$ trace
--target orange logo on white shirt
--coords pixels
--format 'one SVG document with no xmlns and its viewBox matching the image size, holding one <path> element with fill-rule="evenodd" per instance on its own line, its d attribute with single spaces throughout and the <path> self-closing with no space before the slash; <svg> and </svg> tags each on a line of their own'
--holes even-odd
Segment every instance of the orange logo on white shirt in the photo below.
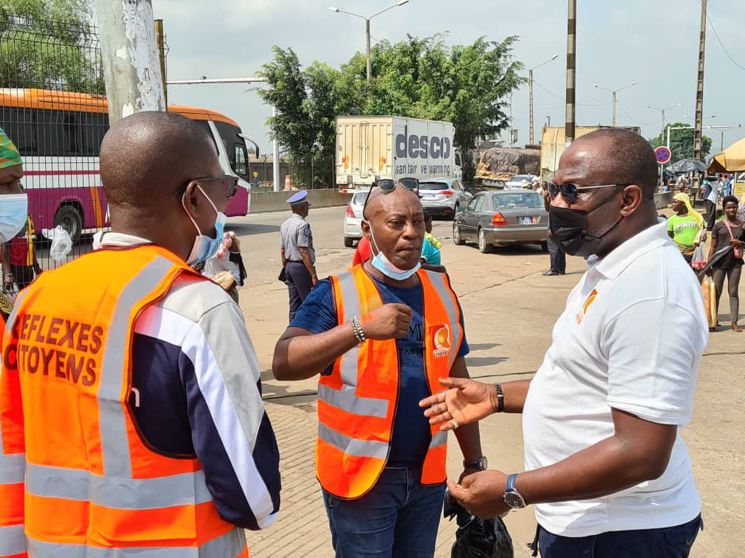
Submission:
<svg viewBox="0 0 745 558">
<path fill-rule="evenodd" d="M 595 300 L 598 294 L 596 289 L 594 288 L 583 304 L 583 308 L 581 313 L 577 313 L 576 318 L 577 324 L 580 324 L 587 312 L 589 308 Z"/>
</svg>

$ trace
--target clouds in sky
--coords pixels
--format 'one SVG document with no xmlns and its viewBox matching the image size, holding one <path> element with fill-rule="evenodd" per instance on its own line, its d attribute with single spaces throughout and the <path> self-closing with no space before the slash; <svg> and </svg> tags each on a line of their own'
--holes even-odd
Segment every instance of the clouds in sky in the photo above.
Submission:
<svg viewBox="0 0 745 558">
<path fill-rule="evenodd" d="M 577 124 L 611 123 L 610 94 L 592 87 L 593 81 L 608 89 L 618 89 L 636 80 L 639 84 L 619 93 L 618 124 L 641 126 L 645 137 L 655 136 L 661 126 L 660 113 L 645 106 L 668 107 L 682 102 L 682 106 L 668 110 L 668 122 L 694 115 L 700 0 L 630 0 L 620 3 L 603 0 L 578 0 Z M 168 65 L 169 79 L 251 76 L 271 57 L 271 46 L 293 47 L 304 65 L 317 59 L 336 66 L 364 47 L 364 21 L 327 10 L 329 5 L 368 16 L 392 4 L 393 0 L 152 0 L 156 17 L 163 18 L 169 47 Z M 559 58 L 535 70 L 535 109 L 536 135 L 549 116 L 553 125 L 563 125 L 566 45 L 566 2 L 561 0 L 413 0 L 372 20 L 372 37 L 397 41 L 410 34 L 422 37 L 445 32 L 449 43 L 468 43 L 482 35 L 497 41 L 514 34 L 521 36 L 514 54 L 528 69 L 559 53 Z M 270 146 L 265 121 L 271 111 L 247 85 L 170 86 L 168 102 L 208 107 L 232 116 L 265 150 Z M 709 28 L 707 35 L 707 58 L 705 92 L 705 124 L 745 124 L 742 99 L 745 88 L 745 72 L 730 62 Z M 745 21 L 745 3 L 741 0 L 717 0 L 709 3 L 709 14 L 724 45 L 739 64 L 745 67 L 745 45 L 740 38 Z M 526 86 L 512 96 L 512 113 L 520 144 L 528 141 L 528 95 Z M 745 129 L 725 132 L 725 145 L 745 135 Z M 704 132 L 713 137 L 715 151 L 719 148 L 720 130 Z"/>
</svg>

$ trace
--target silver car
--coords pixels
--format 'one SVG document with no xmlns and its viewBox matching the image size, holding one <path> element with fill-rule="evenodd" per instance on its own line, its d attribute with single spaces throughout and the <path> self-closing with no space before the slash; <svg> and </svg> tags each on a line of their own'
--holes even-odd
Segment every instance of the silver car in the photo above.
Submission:
<svg viewBox="0 0 745 558">
<path fill-rule="evenodd" d="M 516 190 L 488 191 L 477 193 L 462 211 L 457 214 L 453 224 L 453 237 L 455 244 L 462 245 L 469 241 L 476 241 L 481 252 L 486 253 L 491 251 L 492 247 L 513 244 L 538 244 L 547 252 L 548 228 L 548 213 L 545 209 L 543 199 L 533 190 Z"/>
<path fill-rule="evenodd" d="M 363 206 L 369 189 L 355 191 L 352 198 L 347 206 L 344 221 L 344 245 L 350 248 L 354 246 L 355 241 L 359 240 L 362 236 L 361 225 Z"/>
<path fill-rule="evenodd" d="M 450 218 L 454 218 L 460 209 L 466 206 L 473 195 L 465 190 L 460 180 L 453 178 L 436 178 L 434 179 L 419 180 L 419 193 L 422 205 L 426 213 L 435 216 L 442 216 Z"/>
</svg>

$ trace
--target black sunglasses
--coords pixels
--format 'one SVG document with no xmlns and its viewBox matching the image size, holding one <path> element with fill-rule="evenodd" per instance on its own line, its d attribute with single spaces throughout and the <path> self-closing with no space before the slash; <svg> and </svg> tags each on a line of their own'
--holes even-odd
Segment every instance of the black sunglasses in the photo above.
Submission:
<svg viewBox="0 0 745 558">
<path fill-rule="evenodd" d="M 573 183 L 558 184 L 551 182 L 548 187 L 551 199 L 555 199 L 560 193 L 569 205 L 577 202 L 579 194 L 587 190 L 590 190 L 606 188 L 622 186 L 626 186 L 628 184 L 609 184 L 601 185 L 579 186 Z"/>
<path fill-rule="evenodd" d="M 376 180 L 368 191 L 363 206 L 363 216 L 372 191 L 375 187 L 379 187 L 384 194 L 387 194 L 395 190 L 396 184 L 395 180 L 385 178 L 387 179 L 380 179 Z M 415 191 L 419 198 L 419 180 L 414 177 L 405 177 L 398 180 L 401 185 L 408 190 Z"/>
<path fill-rule="evenodd" d="M 203 177 L 191 179 L 189 182 L 193 182 L 202 183 L 220 181 L 226 189 L 227 197 L 231 197 L 235 194 L 237 190 L 238 178 L 234 176 L 230 175 L 224 175 L 219 177 Z"/>
</svg>

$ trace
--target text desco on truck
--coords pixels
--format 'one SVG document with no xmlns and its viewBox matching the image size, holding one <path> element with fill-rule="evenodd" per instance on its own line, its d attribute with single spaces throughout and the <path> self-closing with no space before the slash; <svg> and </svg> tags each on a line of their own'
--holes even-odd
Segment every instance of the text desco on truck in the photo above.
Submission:
<svg viewBox="0 0 745 558">
<path fill-rule="evenodd" d="M 421 181 L 434 178 L 462 178 L 460 153 L 453 147 L 454 129 L 452 123 L 393 116 L 341 116 L 336 119 L 337 142 L 335 163 L 336 167 L 336 181 L 339 189 L 352 189 L 371 186 L 376 179 L 381 177 L 397 179 L 404 177 L 416 177 Z"/>
</svg>

